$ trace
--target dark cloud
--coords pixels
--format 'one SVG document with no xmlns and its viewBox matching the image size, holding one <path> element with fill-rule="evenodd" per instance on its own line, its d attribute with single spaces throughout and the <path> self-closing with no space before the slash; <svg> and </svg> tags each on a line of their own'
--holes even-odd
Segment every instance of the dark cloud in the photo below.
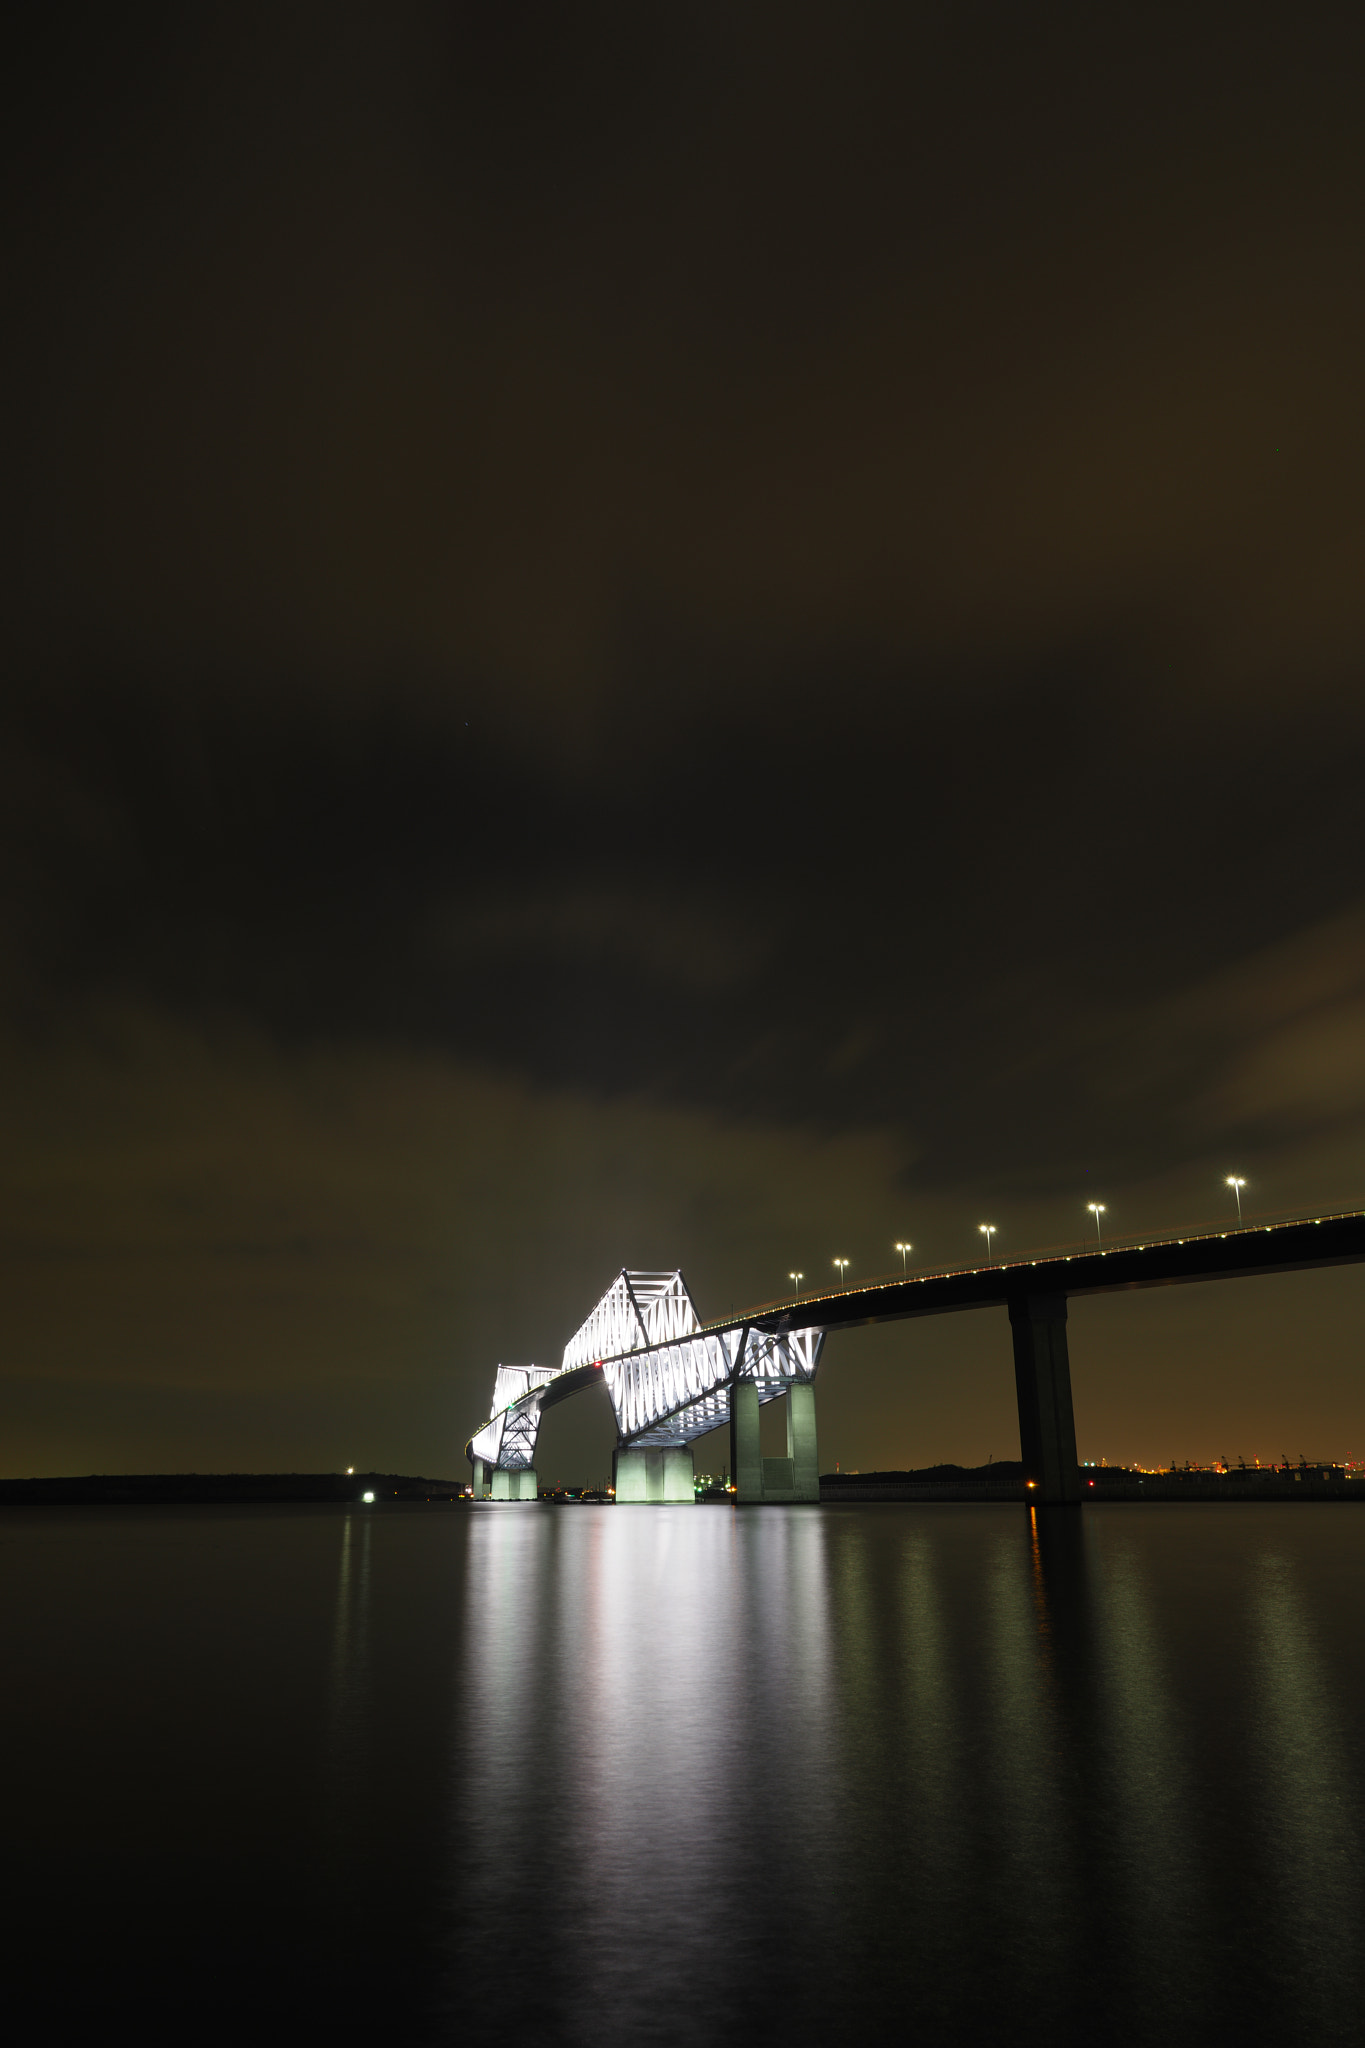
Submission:
<svg viewBox="0 0 1365 2048">
<path fill-rule="evenodd" d="M 1204 1142 L 1189 1107 L 1228 1062 L 1320 1000 L 1319 941 L 1295 935 L 1348 912 L 1357 898 L 1360 754 L 1338 718 L 1208 719 L 1147 731 L 1096 673 L 1017 692 L 885 708 L 876 726 L 847 720 L 838 675 L 805 679 L 783 725 L 680 708 L 670 740 L 643 746 L 625 698 L 592 754 L 561 764 L 480 721 L 431 723 L 406 710 L 176 710 L 128 691 L 62 700 L 28 717 L 26 764 L 16 755 L 12 870 L 28 880 L 28 975 L 35 1001 L 151 1000 L 191 1019 L 237 1016 L 290 1042 L 381 1042 L 491 1062 L 546 1083 L 807 1123 L 895 1127 L 940 1177 L 965 1158 L 1065 1172 L 1087 1128 L 1115 1162 L 1141 1169 Z M 1276 944 L 1276 1001 L 1247 999 L 1245 958 Z M 1143 1085 L 1114 1091 L 1101 1072 L 1115 1047 Z M 1349 976 L 1359 925 L 1346 914 L 1333 973 Z M 1222 973 L 1225 993 L 1196 1005 L 1188 991 Z"/>
<path fill-rule="evenodd" d="M 407 1466 L 449 1466 L 442 1374 L 472 1401 L 497 1353 L 549 1355 L 615 1265 L 684 1260 L 706 1298 L 762 1296 L 851 1234 L 865 1266 L 908 1230 L 946 1257 L 992 1202 L 1021 1240 L 1065 1237 L 1097 1176 L 1136 1226 L 1198 1212 L 1233 1160 L 1270 1206 L 1360 1199 L 1362 474 L 1359 24 L 1342 9 L 1049 9 L 384 7 L 36 13 L 14 50 L 8 197 L 11 284 L 3 895 L 14 1190 L 7 1219 L 25 1417 L 97 1347 L 118 1384 L 178 1390 L 200 1464 L 220 1426 L 257 1462 L 343 1451 L 309 1416 L 333 1398 Z M 87 1389 L 98 1429 L 33 1422 L 31 1460 L 78 1442 L 134 1444 Z M 941 1411 L 968 1438 L 980 1403 L 967 1391 Z M 915 1408 L 894 1392 L 880 1411 L 912 1437 Z"/>
<path fill-rule="evenodd" d="M 571 732 L 627 687 L 636 719 L 674 708 L 639 670 L 639 631 L 686 652 L 694 690 L 714 663 L 766 705 L 813 652 L 863 678 L 1031 673 L 1062 649 L 1120 638 L 1145 689 L 1338 684 L 1360 648 L 1361 287 L 1348 255 L 1359 225 L 1363 163 L 1352 95 L 1359 28 L 1333 8 L 1258 30 L 1245 10 L 1045 10 L 1015 24 L 994 9 L 709 11 L 558 13 L 347 7 L 166 18 L 125 49 L 65 34 L 26 103 L 29 144 L 18 188 L 23 323 L 15 336 L 22 493 L 17 609 L 44 658 L 120 649 L 180 690 L 190 674 L 233 690 L 316 669 L 323 694 L 399 671 L 441 703 L 475 686 L 493 714 Z"/>
</svg>

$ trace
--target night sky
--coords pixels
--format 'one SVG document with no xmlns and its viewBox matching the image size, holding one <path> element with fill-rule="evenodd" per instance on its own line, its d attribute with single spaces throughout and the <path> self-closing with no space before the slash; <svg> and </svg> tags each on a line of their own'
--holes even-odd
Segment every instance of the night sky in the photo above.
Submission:
<svg viewBox="0 0 1365 2048">
<path fill-rule="evenodd" d="M 1092 1199 L 1116 1233 L 1230 1216 L 1232 1171 L 1256 1214 L 1365 1203 L 1365 125 L 1359 116 L 1365 15 L 1326 5 L 562 5 L 272 4 L 18 10 L 6 31 L 3 837 L 3 1472 L 369 1467 L 457 1477 L 499 1361 L 549 1363 L 621 1265 L 684 1269 L 703 1314 L 768 1299 L 848 1255 L 851 1276 L 977 1253 L 986 1220 L 1002 1253 L 1078 1240 Z M 1074 1304 L 1070 1342 L 1082 1458 L 1365 1456 L 1365 1273 L 1354 1269 Z M 831 1339 L 819 1391 L 822 1464 L 870 1467 L 1017 1456 L 1009 1331 L 1002 1311 Z M 544 1479 L 604 1477 L 611 1428 L 590 1401 L 556 1410 L 541 1438 Z"/>
</svg>

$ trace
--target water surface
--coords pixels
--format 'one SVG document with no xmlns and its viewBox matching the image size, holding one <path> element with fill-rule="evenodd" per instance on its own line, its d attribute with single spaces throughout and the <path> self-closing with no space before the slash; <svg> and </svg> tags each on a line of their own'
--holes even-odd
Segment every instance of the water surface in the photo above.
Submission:
<svg viewBox="0 0 1365 2048">
<path fill-rule="evenodd" d="M 397 2037 L 420 2044 L 513 2026 L 564 2043 L 857 2039 L 894 2029 L 928 2041 L 1357 2039 L 1365 2022 L 1365 1513 L 1352 1505 L 1100 1506 L 1046 1521 L 1007 1504 L 760 1509 L 514 1506 L 6 1511 L 0 1519 L 9 2009 L 52 2031 L 132 2015 L 143 2040 Z"/>
</svg>

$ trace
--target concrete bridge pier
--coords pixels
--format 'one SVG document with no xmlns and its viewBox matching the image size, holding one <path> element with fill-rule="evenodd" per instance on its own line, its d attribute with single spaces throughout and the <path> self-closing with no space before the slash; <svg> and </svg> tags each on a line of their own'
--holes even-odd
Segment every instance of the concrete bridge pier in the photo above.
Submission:
<svg viewBox="0 0 1365 2048">
<path fill-rule="evenodd" d="M 737 1503 L 793 1504 L 819 1501 L 819 1475 L 814 1386 L 808 1382 L 794 1380 L 786 1394 L 787 1456 L 767 1459 L 761 1455 L 758 1390 L 751 1382 L 740 1381 L 731 1386 L 731 1468 Z"/>
<path fill-rule="evenodd" d="M 763 1464 L 761 1452 L 758 1391 L 751 1382 L 739 1381 L 730 1386 L 730 1468 L 736 1503 L 761 1502 L 763 1498 Z"/>
<path fill-rule="evenodd" d="M 658 1449 L 618 1447 L 613 1457 L 613 1485 L 616 1504 L 695 1504 L 694 1469 L 692 1453 L 689 1444 Z"/>
<path fill-rule="evenodd" d="M 531 1467 L 507 1469 L 495 1466 L 492 1473 L 492 1498 L 496 1501 L 535 1501 L 538 1496 L 537 1473 Z"/>
<path fill-rule="evenodd" d="M 484 1498 L 485 1480 L 485 1470 L 484 1461 L 477 1456 L 472 1458 L 472 1497 L 477 1500 Z"/>
<path fill-rule="evenodd" d="M 1012 1328 L 1021 1449 L 1027 1499 L 1040 1505 L 1071 1505 L 1080 1503 L 1080 1486 L 1067 1341 L 1067 1303 L 1065 1295 L 1021 1295 L 1010 1298 L 1008 1312 Z"/>
</svg>

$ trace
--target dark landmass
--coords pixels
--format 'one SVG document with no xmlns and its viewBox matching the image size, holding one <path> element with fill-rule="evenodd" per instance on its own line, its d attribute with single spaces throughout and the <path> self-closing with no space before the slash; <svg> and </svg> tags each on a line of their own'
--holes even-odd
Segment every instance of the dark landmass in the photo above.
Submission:
<svg viewBox="0 0 1365 2048">
<path fill-rule="evenodd" d="M 1024 1473 L 1021 1461 L 1001 1461 L 967 1469 L 955 1463 L 943 1463 L 924 1468 L 870 1472 L 836 1472 L 822 1474 L 820 1484 L 831 1487 L 856 1486 L 868 1483 L 905 1484 L 936 1483 L 1023 1483 Z"/>
<path fill-rule="evenodd" d="M 1025 1491 L 1022 1462 L 1001 1460 L 973 1469 L 950 1463 L 912 1470 L 822 1474 L 820 1480 L 821 1502 L 852 1501 L 958 1499 L 1022 1499 Z"/>
<path fill-rule="evenodd" d="M 357 1503 L 370 1491 L 377 1502 L 454 1502 L 463 1498 L 466 1482 L 373 1472 L 351 1474 L 148 1474 L 0 1480 L 0 1506 L 239 1505 Z M 1082 1498 L 1088 1500 L 1244 1500 L 1365 1499 L 1365 1479 L 1336 1466 L 1316 1466 L 1147 1473 L 1116 1467 L 1082 1468 Z M 1017 1461 L 999 1461 L 974 1469 L 946 1463 L 916 1470 L 823 1474 L 820 1482 L 822 1502 L 1024 1500 L 1023 1466 Z M 603 1501 L 611 1497 L 601 1489 L 544 1489 L 541 1499 Z M 733 1497 L 717 1487 L 699 1498 L 728 1502 Z"/>
<path fill-rule="evenodd" d="M 259 1474 L 95 1475 L 79 1477 L 0 1480 L 0 1506 L 46 1506 L 341 1503 L 359 1501 L 365 1492 L 373 1492 L 377 1501 L 448 1501 L 460 1498 L 466 1482 L 372 1472 L 348 1474 Z"/>
</svg>

